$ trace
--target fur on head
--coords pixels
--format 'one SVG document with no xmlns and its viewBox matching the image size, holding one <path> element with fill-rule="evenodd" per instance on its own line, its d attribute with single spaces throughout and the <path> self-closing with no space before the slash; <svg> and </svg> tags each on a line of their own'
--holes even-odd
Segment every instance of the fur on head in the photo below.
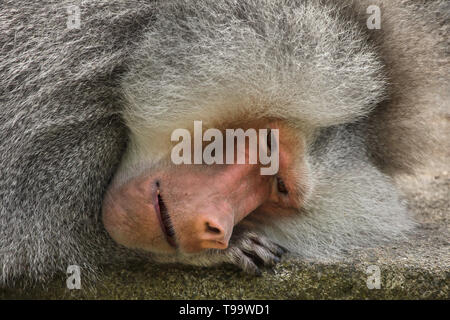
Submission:
<svg viewBox="0 0 450 320">
<path fill-rule="evenodd" d="M 133 58 L 129 71 L 121 80 L 125 101 L 124 117 L 131 131 L 130 153 L 146 150 L 143 154 L 133 156 L 134 161 L 158 157 L 158 152 L 167 152 L 167 141 L 161 137 L 169 137 L 174 128 L 191 127 L 194 120 L 203 120 L 206 126 L 213 126 L 216 120 L 272 118 L 287 119 L 308 128 L 324 127 L 353 121 L 368 114 L 384 96 L 385 82 L 381 63 L 356 22 L 341 20 L 339 6 L 320 2 L 296 1 L 231 1 L 165 1 L 155 11 L 155 22 L 146 31 L 145 36 Z"/>
</svg>

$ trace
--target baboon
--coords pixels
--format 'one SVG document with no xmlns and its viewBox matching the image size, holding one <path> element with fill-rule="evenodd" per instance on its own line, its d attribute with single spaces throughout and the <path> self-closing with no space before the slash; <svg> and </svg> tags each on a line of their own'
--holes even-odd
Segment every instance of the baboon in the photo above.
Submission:
<svg viewBox="0 0 450 320">
<path fill-rule="evenodd" d="M 0 9 L 0 284 L 12 287 L 19 278 L 31 282 L 44 282 L 73 263 L 94 273 L 100 265 L 137 260 L 209 265 L 231 262 L 249 273 L 260 273 L 260 265 L 275 264 L 286 250 L 304 259 L 322 260 L 342 257 L 346 252 L 407 236 L 416 224 L 406 210 L 394 181 L 398 174 L 414 174 L 414 168 L 425 161 L 430 140 L 426 114 L 448 102 L 448 46 L 446 35 L 449 7 L 445 1 L 411 1 L 201 0 L 154 1 L 136 0 L 84 1 L 46 1 L 5 0 Z M 268 138 L 266 148 L 279 150 L 279 169 L 276 175 L 260 175 L 261 164 L 174 164 L 169 156 L 174 145 L 170 134 L 177 128 L 192 130 L 194 121 L 202 121 L 204 128 L 227 129 L 247 128 L 279 130 L 278 145 Z M 379 28 L 369 28 L 370 5 L 380 9 Z"/>
</svg>

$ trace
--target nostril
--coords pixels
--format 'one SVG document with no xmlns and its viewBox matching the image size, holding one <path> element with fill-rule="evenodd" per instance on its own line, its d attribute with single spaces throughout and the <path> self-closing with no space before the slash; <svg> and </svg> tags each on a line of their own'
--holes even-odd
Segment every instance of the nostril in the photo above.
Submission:
<svg viewBox="0 0 450 320">
<path fill-rule="evenodd" d="M 180 246 L 183 252 L 198 252 L 207 249 L 227 249 L 233 226 L 232 215 L 220 214 L 215 215 L 213 214 L 200 214 L 194 218 L 191 228 L 192 232 L 185 236 L 184 234 L 180 236 Z"/>
<path fill-rule="evenodd" d="M 216 234 L 220 234 L 223 232 L 220 229 L 214 226 L 213 226 L 208 222 L 206 222 L 206 231 L 212 233 Z"/>
</svg>

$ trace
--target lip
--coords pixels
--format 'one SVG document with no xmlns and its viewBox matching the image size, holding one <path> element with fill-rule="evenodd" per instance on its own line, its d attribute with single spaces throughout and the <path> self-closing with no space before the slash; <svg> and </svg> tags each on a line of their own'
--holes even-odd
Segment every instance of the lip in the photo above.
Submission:
<svg viewBox="0 0 450 320">
<path fill-rule="evenodd" d="M 173 230 L 173 227 L 170 220 L 170 216 L 168 215 L 166 207 L 164 213 L 161 212 L 161 208 L 160 203 L 164 204 L 164 202 L 162 202 L 162 198 L 160 194 L 159 186 L 157 186 L 157 188 L 155 192 L 154 191 L 153 201 L 155 212 L 161 229 L 164 235 L 166 240 L 172 247 L 177 248 L 177 246 L 175 238 L 175 234 Z M 167 215 L 165 219 L 163 219 L 163 214 Z"/>
</svg>

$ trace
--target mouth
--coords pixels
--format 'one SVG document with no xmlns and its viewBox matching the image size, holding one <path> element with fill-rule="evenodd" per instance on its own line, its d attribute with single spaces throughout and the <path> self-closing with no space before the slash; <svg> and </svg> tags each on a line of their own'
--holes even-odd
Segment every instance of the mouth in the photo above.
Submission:
<svg viewBox="0 0 450 320">
<path fill-rule="evenodd" d="M 166 240 L 172 247 L 177 248 L 175 237 L 175 233 L 168 211 L 166 206 L 163 200 L 160 190 L 160 186 L 159 182 L 156 182 L 156 188 L 157 186 L 156 195 L 154 198 L 154 206 L 155 210 L 161 229 L 162 230 Z"/>
</svg>

